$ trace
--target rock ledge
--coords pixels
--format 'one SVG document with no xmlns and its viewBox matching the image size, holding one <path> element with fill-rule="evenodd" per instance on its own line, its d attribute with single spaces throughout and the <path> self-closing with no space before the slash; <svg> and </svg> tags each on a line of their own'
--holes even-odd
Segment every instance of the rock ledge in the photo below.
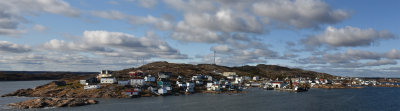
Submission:
<svg viewBox="0 0 400 111">
<path fill-rule="evenodd" d="M 33 99 L 17 103 L 12 103 L 8 105 L 11 106 L 15 108 L 22 109 L 42 108 L 47 107 L 70 107 L 88 105 L 93 104 L 97 104 L 98 102 L 99 101 L 83 98 L 40 98 L 36 99 Z"/>
</svg>

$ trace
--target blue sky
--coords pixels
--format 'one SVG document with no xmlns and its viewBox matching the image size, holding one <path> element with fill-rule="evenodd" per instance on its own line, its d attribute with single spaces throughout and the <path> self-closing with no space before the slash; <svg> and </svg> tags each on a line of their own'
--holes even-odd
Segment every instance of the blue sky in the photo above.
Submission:
<svg viewBox="0 0 400 111">
<path fill-rule="evenodd" d="M 272 64 L 323 72 L 341 76 L 400 77 L 400 51 L 399 44 L 400 15 L 396 13 L 399 9 L 400 2 L 396 0 L 377 1 L 373 0 L 353 1 L 341 0 L 217 0 L 78 0 L 15 0 L 0 2 L 0 70 L 53 71 L 97 71 L 103 69 L 109 69 L 118 70 L 126 68 L 140 66 L 142 58 L 147 63 L 155 61 L 164 61 L 195 64 L 212 63 L 213 51 L 217 52 L 216 63 L 220 65 L 232 66 L 266 64 Z"/>
</svg>

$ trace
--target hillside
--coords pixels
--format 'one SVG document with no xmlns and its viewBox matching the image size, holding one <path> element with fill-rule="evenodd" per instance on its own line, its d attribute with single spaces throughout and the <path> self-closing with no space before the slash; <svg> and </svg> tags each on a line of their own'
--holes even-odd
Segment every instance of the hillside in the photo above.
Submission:
<svg viewBox="0 0 400 111">
<path fill-rule="evenodd" d="M 285 67 L 274 65 L 269 65 L 261 64 L 254 66 L 229 67 L 209 64 L 200 64 L 196 65 L 188 64 L 180 64 L 164 62 L 154 62 L 142 66 L 137 68 L 131 68 L 122 70 L 117 72 L 117 75 L 123 76 L 130 71 L 135 70 L 142 70 L 148 74 L 152 74 L 156 75 L 158 72 L 162 71 L 169 72 L 173 72 L 174 76 L 182 75 L 185 76 L 191 76 L 197 74 L 205 74 L 216 75 L 223 72 L 235 72 L 239 75 L 243 75 L 252 76 L 257 75 L 263 77 L 273 78 L 296 77 L 309 77 L 313 78 L 317 77 L 324 78 L 330 78 L 337 77 L 329 74 L 310 71 L 299 69 L 293 69 Z"/>
</svg>

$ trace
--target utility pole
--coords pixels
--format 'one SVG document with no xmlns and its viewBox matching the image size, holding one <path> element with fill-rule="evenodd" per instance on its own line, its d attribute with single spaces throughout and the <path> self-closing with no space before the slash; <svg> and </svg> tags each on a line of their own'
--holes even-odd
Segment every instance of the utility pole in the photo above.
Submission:
<svg viewBox="0 0 400 111">
<path fill-rule="evenodd" d="M 216 51 L 214 51 L 214 65 L 216 65 L 216 61 L 215 56 L 216 58 Z"/>
<path fill-rule="evenodd" d="M 144 56 L 142 59 L 142 67 L 144 64 Z"/>
<path fill-rule="evenodd" d="M 139 58 L 137 56 L 137 61 L 136 64 L 138 68 L 139 66 Z"/>
</svg>

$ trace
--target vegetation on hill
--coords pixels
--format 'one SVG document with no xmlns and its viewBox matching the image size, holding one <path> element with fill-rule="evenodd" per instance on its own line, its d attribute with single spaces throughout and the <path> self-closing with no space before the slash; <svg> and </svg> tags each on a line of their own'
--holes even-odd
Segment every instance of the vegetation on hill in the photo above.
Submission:
<svg viewBox="0 0 400 111">
<path fill-rule="evenodd" d="M 322 78 L 332 78 L 337 77 L 329 74 L 310 71 L 299 69 L 295 69 L 274 65 L 269 65 L 261 64 L 254 66 L 248 66 L 232 67 L 222 66 L 211 64 L 200 64 L 196 65 L 190 64 L 182 64 L 163 62 L 154 62 L 142 66 L 137 68 L 131 68 L 122 70 L 116 72 L 117 76 L 122 77 L 126 76 L 129 71 L 136 70 L 141 70 L 148 74 L 157 75 L 158 72 L 172 72 L 174 76 L 182 75 L 183 76 L 190 76 L 198 74 L 204 74 L 217 75 L 224 72 L 235 72 L 239 75 L 246 76 L 258 76 L 270 78 L 274 78 L 297 77 L 309 77 L 313 78 L 317 77 Z"/>
</svg>

